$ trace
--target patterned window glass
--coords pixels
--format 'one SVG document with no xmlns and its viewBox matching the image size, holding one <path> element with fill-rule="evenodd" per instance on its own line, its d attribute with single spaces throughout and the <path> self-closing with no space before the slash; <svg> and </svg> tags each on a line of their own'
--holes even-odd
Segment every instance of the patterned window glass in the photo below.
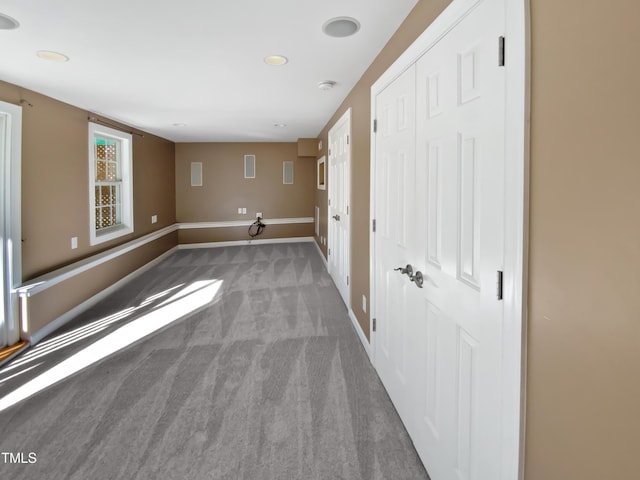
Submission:
<svg viewBox="0 0 640 480">
<path fill-rule="evenodd" d="M 100 230 L 121 224 L 122 200 L 121 147 L 120 141 L 96 136 L 94 140 L 95 156 L 95 230 Z"/>
</svg>

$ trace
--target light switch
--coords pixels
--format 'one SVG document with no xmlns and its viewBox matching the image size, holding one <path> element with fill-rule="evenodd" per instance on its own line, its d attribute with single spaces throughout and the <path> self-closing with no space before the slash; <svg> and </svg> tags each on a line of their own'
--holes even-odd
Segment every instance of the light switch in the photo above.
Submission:
<svg viewBox="0 0 640 480">
<path fill-rule="evenodd" d="M 157 223 L 157 215 L 152 215 L 151 219 L 151 223 L 153 224 Z"/>
<path fill-rule="evenodd" d="M 71 249 L 77 249 L 78 247 L 78 237 L 72 237 L 71 240 Z"/>
</svg>

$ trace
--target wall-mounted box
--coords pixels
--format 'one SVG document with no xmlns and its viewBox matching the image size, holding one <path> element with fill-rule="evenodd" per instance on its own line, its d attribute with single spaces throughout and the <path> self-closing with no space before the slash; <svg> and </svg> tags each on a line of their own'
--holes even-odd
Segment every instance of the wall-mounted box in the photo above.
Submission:
<svg viewBox="0 0 640 480">
<path fill-rule="evenodd" d="M 297 143 L 298 149 L 298 157 L 317 157 L 317 152 L 318 138 L 299 138 Z"/>
<path fill-rule="evenodd" d="M 202 162 L 191 162 L 191 186 L 203 186 Z"/>
<path fill-rule="evenodd" d="M 248 155 L 244 155 L 244 178 L 256 178 L 256 156 L 251 154 L 246 154 Z"/>
<path fill-rule="evenodd" d="M 283 184 L 293 184 L 294 182 L 294 162 L 292 161 L 284 161 L 283 164 Z"/>
</svg>

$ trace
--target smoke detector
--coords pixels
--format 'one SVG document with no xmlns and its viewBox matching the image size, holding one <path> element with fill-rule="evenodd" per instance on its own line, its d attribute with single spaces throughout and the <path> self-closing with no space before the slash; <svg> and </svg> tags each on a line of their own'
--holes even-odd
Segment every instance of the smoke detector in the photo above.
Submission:
<svg viewBox="0 0 640 480">
<path fill-rule="evenodd" d="M 328 81 L 322 81 L 317 84 L 318 88 L 324 91 L 327 91 L 332 89 L 336 84 L 336 82 L 331 80 L 326 80 Z"/>
</svg>

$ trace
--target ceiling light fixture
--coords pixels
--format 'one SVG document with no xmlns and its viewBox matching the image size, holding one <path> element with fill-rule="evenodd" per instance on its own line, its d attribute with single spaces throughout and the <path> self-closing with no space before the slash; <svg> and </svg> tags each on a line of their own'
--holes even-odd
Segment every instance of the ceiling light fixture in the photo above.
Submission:
<svg viewBox="0 0 640 480">
<path fill-rule="evenodd" d="M 184 127 L 188 125 L 184 123 L 183 123 L 173 123 L 172 125 L 175 127 Z"/>
<path fill-rule="evenodd" d="M 331 80 L 326 80 L 328 81 L 323 81 L 318 83 L 317 85 L 320 90 L 326 91 L 331 90 L 336 84 L 336 82 Z"/>
<path fill-rule="evenodd" d="M 0 29 L 3 30 L 10 30 L 18 28 L 19 24 L 19 22 L 11 17 L 4 14 L 0 13 Z"/>
<path fill-rule="evenodd" d="M 288 59 L 285 57 L 281 55 L 271 55 L 264 58 L 264 62 L 269 65 L 276 66 L 280 66 L 285 64 L 288 63 Z"/>
<path fill-rule="evenodd" d="M 44 50 L 36 51 L 36 54 L 39 58 L 52 61 L 59 62 L 65 62 L 69 61 L 69 57 L 61 53 L 57 52 Z"/>
<path fill-rule="evenodd" d="M 278 123 L 279 124 L 274 124 L 275 127 L 280 128 L 284 128 L 288 126 L 286 124 Z"/>
<path fill-rule="evenodd" d="M 335 17 L 325 22 L 322 27 L 322 31 L 329 36 L 340 38 L 353 35 L 359 31 L 360 27 L 360 23 L 355 19 L 351 17 Z"/>
</svg>

